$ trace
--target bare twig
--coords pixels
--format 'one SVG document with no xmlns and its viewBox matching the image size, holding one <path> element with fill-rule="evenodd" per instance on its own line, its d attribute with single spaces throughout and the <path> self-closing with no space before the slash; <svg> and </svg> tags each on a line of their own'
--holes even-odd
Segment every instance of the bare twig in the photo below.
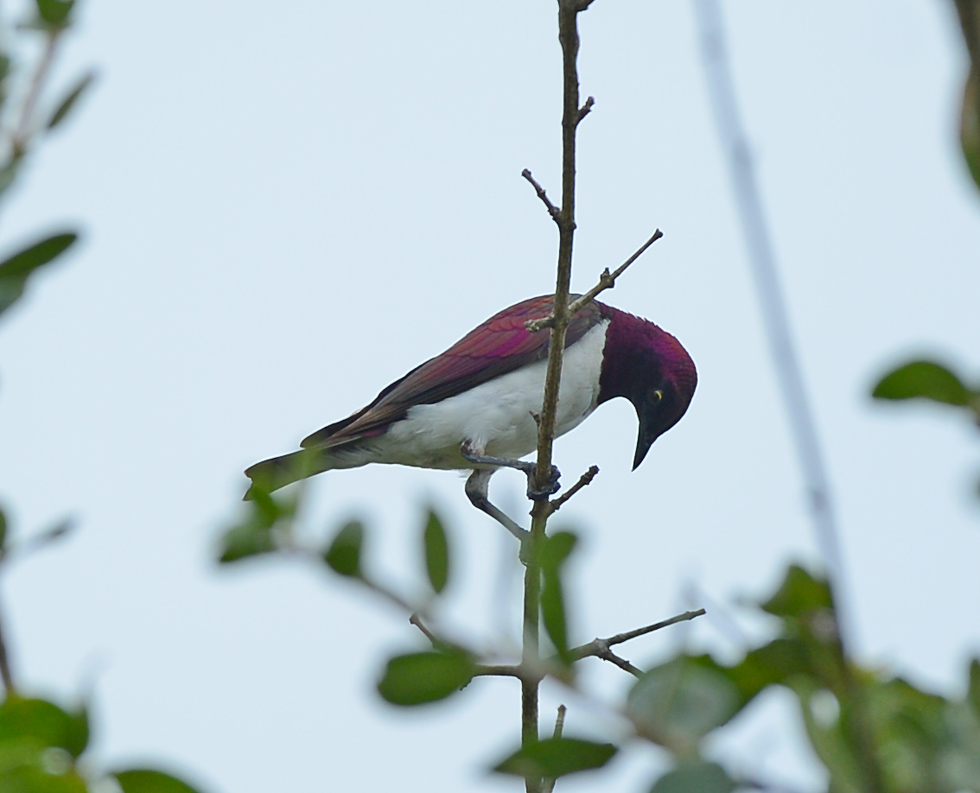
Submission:
<svg viewBox="0 0 980 793">
<path fill-rule="evenodd" d="M 583 106 L 579 110 L 577 121 L 579 123 L 588 115 L 595 103 L 594 97 L 589 96 Z"/>
<path fill-rule="evenodd" d="M 573 317 L 603 291 L 614 287 L 617 278 L 633 263 L 655 242 L 664 235 L 658 228 L 651 237 L 621 265 L 611 274 L 607 267 L 600 276 L 598 283 L 586 293 L 573 301 L 569 305 L 569 316 Z M 536 332 L 548 327 L 553 327 L 555 317 L 553 313 L 545 318 L 530 320 L 525 323 L 525 327 L 532 332 Z"/>
<path fill-rule="evenodd" d="M 553 737 L 557 739 L 562 737 L 563 729 L 567 708 L 564 704 L 558 706 L 555 726 L 553 734 Z"/>
<path fill-rule="evenodd" d="M 423 633 L 433 646 L 435 646 L 442 643 L 427 627 L 423 622 L 418 612 L 416 611 L 411 614 L 409 620 L 410 624 L 414 625 Z"/>
<path fill-rule="evenodd" d="M 579 491 L 590 484 L 595 477 L 599 472 L 598 466 L 592 465 L 580 478 L 578 482 L 570 488 L 561 496 L 551 502 L 552 513 L 557 512 L 560 508 L 564 504 Z"/>
<path fill-rule="evenodd" d="M 563 727 L 567 710 L 566 705 L 562 704 L 558 706 L 555 727 L 553 733 L 553 739 L 561 739 L 563 732 Z M 552 793 L 554 789 L 557 780 L 555 777 L 545 780 L 542 793 Z"/>
<path fill-rule="evenodd" d="M 11 139 L 12 156 L 16 159 L 22 157 L 26 152 L 30 137 L 35 108 L 53 61 L 62 30 L 55 28 L 46 31 L 45 45 L 29 87 L 19 120 Z"/>
<path fill-rule="evenodd" d="M 569 650 L 570 656 L 576 660 L 587 657 L 601 657 L 599 653 L 607 651 L 611 647 L 678 623 L 691 620 L 704 615 L 706 613 L 704 609 L 691 610 L 668 619 L 637 629 L 609 637 L 605 639 L 596 639 L 587 644 Z"/>
<path fill-rule="evenodd" d="M 787 309 L 779 281 L 773 247 L 754 170 L 750 149 L 736 99 L 718 0 L 700 0 L 696 4 L 706 74 L 719 136 L 728 157 L 732 183 L 776 373 L 779 381 L 803 478 L 810 497 L 810 512 L 816 536 L 827 570 L 842 663 L 844 689 L 852 707 L 849 731 L 854 742 L 864 789 L 871 793 L 879 793 L 885 786 L 878 762 L 869 710 L 863 690 L 853 671 L 846 648 L 855 638 L 838 528 L 826 465 L 791 334 Z"/>
<path fill-rule="evenodd" d="M 43 549 L 67 536 L 76 526 L 73 518 L 65 518 L 51 528 L 38 533 L 18 542 L 12 543 L 0 553 L 0 561 L 26 556 Z"/>
<path fill-rule="evenodd" d="M 534 187 L 537 195 L 545 205 L 550 215 L 555 222 L 559 224 L 559 218 L 560 212 L 559 208 L 554 205 L 548 197 L 544 189 L 534 178 L 529 169 L 524 168 L 521 175 Z"/>
</svg>

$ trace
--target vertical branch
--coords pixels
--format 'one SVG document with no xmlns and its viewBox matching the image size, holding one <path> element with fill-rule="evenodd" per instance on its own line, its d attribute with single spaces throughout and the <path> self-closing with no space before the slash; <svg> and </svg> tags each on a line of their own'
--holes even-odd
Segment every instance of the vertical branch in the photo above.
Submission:
<svg viewBox="0 0 980 793">
<path fill-rule="evenodd" d="M 772 242 L 755 177 L 750 148 L 741 121 L 730 73 L 717 0 L 700 0 L 695 4 L 700 25 L 704 62 L 712 105 L 722 146 L 728 156 L 733 188 L 774 366 L 780 386 L 798 459 L 810 500 L 810 510 L 818 545 L 832 581 L 842 590 L 843 567 L 838 530 L 831 497 L 828 474 L 792 337 L 788 315 L 779 279 Z M 846 603 L 839 603 L 842 612 L 847 616 Z"/>
<path fill-rule="evenodd" d="M 545 490 L 552 476 L 552 452 L 563 355 L 569 318 L 568 308 L 575 218 L 576 129 L 589 108 L 580 109 L 577 64 L 578 45 L 577 14 L 589 6 L 590 0 L 558 0 L 559 36 L 563 61 L 562 168 L 562 190 L 561 207 L 556 219 L 559 229 L 559 246 L 552 328 L 542 410 L 539 420 L 535 481 L 536 489 Z M 532 522 L 526 555 L 523 644 L 523 660 L 526 668 L 534 669 L 539 666 L 541 572 L 539 558 L 548 516 L 554 511 L 547 499 L 536 500 L 532 512 Z M 539 678 L 533 676 L 522 679 L 522 745 L 526 746 L 539 740 L 538 711 Z M 525 781 L 527 793 L 541 793 L 545 780 L 528 776 Z"/>
<path fill-rule="evenodd" d="M 559 0 L 559 37 L 563 59 L 562 167 L 562 194 L 560 211 L 556 220 L 559 228 L 559 246 L 554 307 L 553 312 L 555 319 L 552 327 L 543 406 L 539 422 L 538 431 L 536 486 L 540 489 L 546 488 L 550 478 L 557 405 L 565 338 L 569 320 L 568 308 L 574 231 L 576 152 L 576 130 L 580 118 L 577 67 L 578 43 L 577 20 L 578 6 L 574 0 Z"/>
<path fill-rule="evenodd" d="M 695 6 L 699 23 L 705 69 L 719 136 L 728 157 L 733 188 L 775 369 L 780 385 L 799 462 L 810 498 L 810 510 L 817 541 L 827 569 L 841 654 L 845 689 L 853 709 L 851 731 L 865 791 L 878 793 L 884 789 L 881 771 L 876 760 L 875 742 L 864 691 L 853 671 L 847 650 L 854 638 L 837 523 L 831 498 L 828 474 L 790 329 L 788 314 L 779 281 L 772 243 L 755 175 L 747 137 L 740 116 L 729 66 L 718 0 L 698 0 Z"/>
</svg>

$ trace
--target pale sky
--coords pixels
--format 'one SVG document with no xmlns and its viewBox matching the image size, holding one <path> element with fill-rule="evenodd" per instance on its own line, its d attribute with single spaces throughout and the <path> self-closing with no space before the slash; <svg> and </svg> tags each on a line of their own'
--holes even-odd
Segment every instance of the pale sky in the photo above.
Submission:
<svg viewBox="0 0 980 793">
<path fill-rule="evenodd" d="M 560 56 L 554 2 L 185 2 L 164 3 L 88 2 L 56 68 L 56 87 L 93 64 L 101 78 L 70 124 L 44 146 L 4 208 L 1 250 L 71 222 L 85 230 L 78 252 L 33 282 L 30 297 L 0 325 L 0 498 L 21 537 L 75 514 L 80 526 L 69 540 L 9 570 L 1 591 L 15 669 L 29 689 L 66 698 L 93 691 L 96 759 L 107 765 L 142 761 L 179 771 L 207 793 L 518 790 L 518 783 L 482 771 L 519 741 L 519 693 L 513 681 L 479 680 L 448 704 L 416 712 L 392 711 L 372 690 L 386 654 L 424 646 L 402 613 L 332 577 L 290 560 L 262 560 L 220 570 L 213 561 L 216 539 L 239 507 L 247 464 L 294 448 L 304 435 L 361 407 L 379 390 L 501 308 L 553 288 L 557 233 L 520 172 L 525 167 L 558 196 Z M 795 333 L 839 508 L 861 659 L 948 694 L 959 690 L 970 655 L 980 652 L 975 616 L 978 597 L 980 438 L 960 417 L 937 408 L 876 406 L 866 396 L 878 373 L 909 356 L 927 352 L 978 378 L 980 193 L 970 185 L 955 142 L 965 63 L 951 4 L 919 0 L 790 4 L 758 1 L 724 4 L 737 91 L 752 144 Z M 637 423 L 625 400 L 606 405 L 555 448 L 567 486 L 593 462 L 602 472 L 553 522 L 578 528 L 584 539 L 570 571 L 578 609 L 573 641 L 609 635 L 703 604 L 688 593 L 699 590 L 758 637 L 765 626 L 739 609 L 738 597 L 767 595 L 789 560 L 817 561 L 802 485 L 768 355 L 723 161 L 711 120 L 692 9 L 687 3 L 597 0 L 581 19 L 580 83 L 597 104 L 582 127 L 574 289 L 587 290 L 603 267 L 617 265 L 659 226 L 665 235 L 603 300 L 651 319 L 681 339 L 698 365 L 700 384 L 688 414 L 630 474 Z M 483 645 L 517 640 L 518 574 L 511 537 L 468 504 L 456 473 L 378 467 L 329 473 L 314 480 L 307 531 L 324 537 L 352 515 L 370 524 L 372 563 L 406 592 L 422 580 L 416 545 L 424 505 L 436 504 L 454 531 L 456 567 L 443 620 L 447 630 Z M 776 695 L 745 714 L 739 734 L 716 749 L 748 771 L 813 784 L 792 713 Z M 715 620 L 702 619 L 692 630 L 649 636 L 623 653 L 645 667 L 682 645 L 738 653 Z M 547 688 L 542 713 L 567 702 L 569 734 L 620 737 L 622 727 L 595 705 Z M 663 757 L 640 745 L 615 760 L 603 790 L 644 791 Z M 623 697 L 630 679 L 595 660 L 584 667 L 586 684 L 605 698 Z M 491 486 L 496 501 L 523 519 L 523 477 L 502 472 Z M 595 789 L 595 776 L 561 782 L 561 791 Z"/>
</svg>

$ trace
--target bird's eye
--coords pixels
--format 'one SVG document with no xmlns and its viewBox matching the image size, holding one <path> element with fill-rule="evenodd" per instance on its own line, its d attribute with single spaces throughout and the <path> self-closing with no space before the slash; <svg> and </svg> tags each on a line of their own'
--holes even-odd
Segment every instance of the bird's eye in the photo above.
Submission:
<svg viewBox="0 0 980 793">
<path fill-rule="evenodd" d="M 663 398 L 663 394 L 662 390 L 658 389 L 653 392 L 652 396 L 654 402 L 660 402 Z"/>
</svg>

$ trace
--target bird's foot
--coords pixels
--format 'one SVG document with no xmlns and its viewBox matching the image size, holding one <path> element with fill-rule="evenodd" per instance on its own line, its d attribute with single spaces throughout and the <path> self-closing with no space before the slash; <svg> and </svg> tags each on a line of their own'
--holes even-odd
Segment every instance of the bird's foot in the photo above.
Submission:
<svg viewBox="0 0 980 793">
<path fill-rule="evenodd" d="M 556 466 L 552 465 L 549 480 L 544 487 L 539 489 L 535 486 L 537 468 L 535 464 L 528 464 L 530 469 L 524 469 L 528 479 L 527 490 L 527 497 L 532 500 L 536 501 L 549 499 L 548 498 L 559 491 L 561 486 L 559 482 L 561 475 L 560 471 Z"/>
</svg>

